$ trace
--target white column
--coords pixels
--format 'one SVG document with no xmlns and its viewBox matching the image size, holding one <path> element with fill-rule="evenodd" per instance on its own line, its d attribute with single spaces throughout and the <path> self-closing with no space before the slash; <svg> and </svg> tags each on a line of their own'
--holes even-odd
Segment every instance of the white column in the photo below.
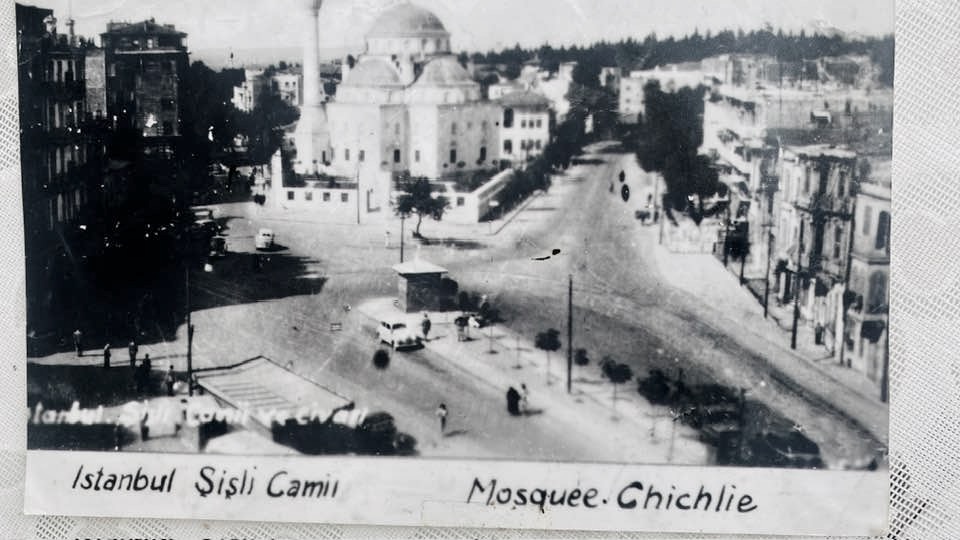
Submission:
<svg viewBox="0 0 960 540">
<path fill-rule="evenodd" d="M 304 14 L 307 18 L 308 27 L 304 36 L 303 47 L 303 106 L 319 106 L 322 102 L 322 94 L 320 86 L 319 57 L 319 22 L 318 18 L 322 0 L 304 0 Z"/>
</svg>

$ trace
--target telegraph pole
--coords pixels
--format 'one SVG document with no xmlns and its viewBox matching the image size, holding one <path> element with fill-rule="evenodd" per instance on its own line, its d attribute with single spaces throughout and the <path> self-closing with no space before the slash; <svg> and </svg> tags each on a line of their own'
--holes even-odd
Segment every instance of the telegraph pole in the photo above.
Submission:
<svg viewBox="0 0 960 540">
<path fill-rule="evenodd" d="M 765 281 L 764 300 L 763 304 L 764 308 L 764 318 L 768 319 L 768 302 L 770 286 L 769 287 L 770 264 L 772 252 L 772 223 L 766 224 L 767 230 L 767 255 L 766 266 Z"/>
<path fill-rule="evenodd" d="M 401 221 L 400 242 L 400 263 L 404 263 L 404 227 L 405 217 L 402 213 L 400 217 Z"/>
<path fill-rule="evenodd" d="M 794 308 L 791 338 L 791 349 L 796 349 L 797 341 L 798 322 L 800 315 L 799 298 L 800 300 L 800 291 L 802 287 L 802 256 L 804 249 L 803 241 L 804 235 L 805 221 L 801 218 L 797 259 L 796 282 L 794 293 Z"/>
<path fill-rule="evenodd" d="M 572 299 L 573 285 L 572 278 L 572 274 L 568 274 L 568 335 L 567 358 L 567 392 L 572 394 L 572 366 L 573 362 L 572 339 L 573 332 Z"/>
<path fill-rule="evenodd" d="M 191 320 L 190 290 L 189 271 L 189 263 L 185 270 L 186 296 L 186 310 L 187 346 L 187 374 L 188 392 L 189 396 L 193 396 L 193 385 L 192 354 L 193 326 Z"/>
</svg>

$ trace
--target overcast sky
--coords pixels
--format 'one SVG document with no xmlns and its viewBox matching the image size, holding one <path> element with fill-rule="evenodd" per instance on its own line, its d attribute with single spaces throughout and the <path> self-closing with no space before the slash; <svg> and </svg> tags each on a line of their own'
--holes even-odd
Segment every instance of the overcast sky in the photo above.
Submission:
<svg viewBox="0 0 960 540">
<path fill-rule="evenodd" d="M 662 36 L 728 28 L 757 29 L 768 23 L 776 28 L 811 31 L 819 25 L 869 35 L 892 33 L 894 22 L 894 0 L 484 0 L 415 0 L 417 4 L 436 12 L 452 35 L 454 49 L 470 51 L 496 49 L 519 43 L 523 45 L 588 43 L 604 39 L 613 40 L 629 36 L 642 37 L 653 31 Z M 98 36 L 110 20 L 136 21 L 155 16 L 157 22 L 172 23 L 187 34 L 190 50 L 226 47 L 238 49 L 298 46 L 304 18 L 298 11 L 304 0 L 19 0 L 26 3 L 53 9 L 62 22 L 71 8 L 78 35 Z M 362 44 L 362 36 L 378 13 L 399 0 L 324 0 L 320 15 L 322 47 L 339 48 Z"/>
</svg>

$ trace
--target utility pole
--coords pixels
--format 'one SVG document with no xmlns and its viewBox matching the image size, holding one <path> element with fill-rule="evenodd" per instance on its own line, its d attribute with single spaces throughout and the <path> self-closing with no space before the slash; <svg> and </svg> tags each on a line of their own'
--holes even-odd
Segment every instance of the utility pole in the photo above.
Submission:
<svg viewBox="0 0 960 540">
<path fill-rule="evenodd" d="M 400 243 L 400 263 L 404 263 L 404 229 L 405 215 L 401 214 L 400 218 L 401 220 Z"/>
<path fill-rule="evenodd" d="M 846 297 L 850 287 L 850 281 L 852 260 L 855 242 L 856 228 L 856 207 L 857 195 L 852 188 L 850 195 L 852 201 L 852 205 L 849 222 L 850 226 L 850 232 L 847 250 L 846 264 L 844 271 L 844 284 L 843 295 L 841 298 L 841 316 L 838 321 L 841 326 L 840 336 L 841 342 L 838 358 L 840 366 L 845 366 L 845 361 L 846 339 L 845 335 L 847 326 L 846 316 L 847 312 L 846 305 Z M 857 186 L 856 182 L 850 185 Z"/>
<path fill-rule="evenodd" d="M 189 396 L 193 396 L 193 381 L 192 358 L 192 345 L 194 329 L 191 320 L 190 288 L 189 273 L 189 263 L 185 269 L 186 299 L 186 309 L 187 345 L 187 374 L 188 392 Z"/>
<path fill-rule="evenodd" d="M 568 274 L 568 335 L 567 358 L 567 390 L 568 394 L 572 393 L 572 369 L 573 361 L 572 338 L 573 333 L 572 298 L 573 289 L 572 274 Z"/>
<path fill-rule="evenodd" d="M 794 290 L 794 308 L 791 338 L 791 349 L 796 349 L 797 341 L 798 322 L 800 315 L 799 299 L 802 286 L 802 256 L 804 249 L 804 235 L 805 221 L 801 219 L 799 238 L 797 259 L 796 282 Z"/>
<path fill-rule="evenodd" d="M 766 262 L 765 285 L 763 307 L 764 305 L 764 318 L 768 319 L 768 304 L 770 285 L 769 286 L 770 265 L 772 250 L 773 237 L 772 234 L 772 223 L 766 224 L 767 230 L 767 258 Z"/>
</svg>

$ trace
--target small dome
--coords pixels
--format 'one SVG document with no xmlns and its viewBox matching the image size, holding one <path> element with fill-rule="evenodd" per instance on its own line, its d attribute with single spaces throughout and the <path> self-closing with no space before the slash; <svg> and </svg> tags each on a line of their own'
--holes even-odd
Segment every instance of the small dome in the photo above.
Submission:
<svg viewBox="0 0 960 540">
<path fill-rule="evenodd" d="M 455 57 L 451 56 L 442 56 L 431 60 L 424 65 L 422 72 L 416 81 L 415 86 L 453 86 L 472 85 L 476 84 L 468 73 L 459 63 Z"/>
<path fill-rule="evenodd" d="M 430 11 L 409 3 L 404 3 L 389 9 L 380 15 L 375 21 L 367 35 L 368 38 L 416 37 L 441 37 L 450 36 L 438 17 Z"/>
<path fill-rule="evenodd" d="M 345 86 L 393 86 L 402 85 L 399 73 L 389 62 L 383 59 L 375 57 L 364 57 L 351 69 L 342 84 Z"/>
</svg>

